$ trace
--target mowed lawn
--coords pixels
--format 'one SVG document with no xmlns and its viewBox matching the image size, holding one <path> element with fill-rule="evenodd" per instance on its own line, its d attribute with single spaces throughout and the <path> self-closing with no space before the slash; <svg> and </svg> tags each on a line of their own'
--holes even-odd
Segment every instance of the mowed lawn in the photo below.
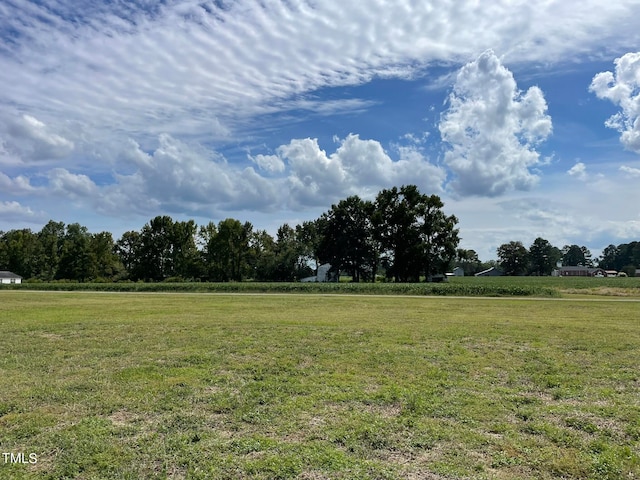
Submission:
<svg viewBox="0 0 640 480">
<path fill-rule="evenodd" d="M 0 478 L 79 478 L 350 479 L 561 478 L 640 479 L 640 301 L 375 297 L 359 296 L 77 293 L 0 291 Z"/>
</svg>

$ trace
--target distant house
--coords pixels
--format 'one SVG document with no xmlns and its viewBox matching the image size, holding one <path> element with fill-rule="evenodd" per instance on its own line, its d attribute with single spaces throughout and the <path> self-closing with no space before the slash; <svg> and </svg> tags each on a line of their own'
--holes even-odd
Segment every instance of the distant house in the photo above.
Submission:
<svg viewBox="0 0 640 480">
<path fill-rule="evenodd" d="M 22 281 L 22 277 L 11 272 L 7 271 L 0 271 L 0 284 L 20 284 Z"/>
<path fill-rule="evenodd" d="M 488 269 L 475 274 L 476 277 L 489 276 L 502 276 L 502 272 L 497 268 L 496 267 L 492 267 Z"/>
<path fill-rule="evenodd" d="M 584 266 L 563 266 L 554 270 L 552 274 L 553 276 L 566 277 L 604 277 L 608 276 L 606 271 L 600 268 L 592 268 Z M 613 276 L 618 273 L 615 271 Z"/>
<path fill-rule="evenodd" d="M 464 276 L 464 270 L 462 267 L 458 266 L 454 268 L 452 272 L 447 272 L 446 275 L 447 277 L 458 276 Z"/>
<path fill-rule="evenodd" d="M 333 282 L 337 281 L 337 275 L 330 273 L 331 266 L 328 262 L 327 264 L 320 265 L 317 270 L 317 275 L 300 279 L 301 282 Z"/>
</svg>

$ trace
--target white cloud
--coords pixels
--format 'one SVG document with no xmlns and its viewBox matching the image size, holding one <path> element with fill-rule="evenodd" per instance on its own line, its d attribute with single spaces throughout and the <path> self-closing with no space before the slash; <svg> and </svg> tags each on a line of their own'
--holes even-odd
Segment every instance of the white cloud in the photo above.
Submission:
<svg viewBox="0 0 640 480">
<path fill-rule="evenodd" d="M 257 2 L 246 0 L 225 3 L 190 0 L 159 6 L 98 2 L 80 12 L 63 1 L 45 0 L 38 4 L 2 3 L 2 15 L 7 31 L 14 32 L 11 40 L 0 38 L 0 104 L 20 105 L 23 110 L 46 124 L 63 119 L 84 123 L 97 136 L 124 131 L 139 138 L 143 133 L 153 138 L 166 131 L 178 138 L 184 135 L 206 135 L 224 139 L 261 113 L 302 107 L 322 111 L 368 107 L 367 101 L 348 99 L 315 105 L 299 97 L 324 87 L 363 83 L 374 77 L 407 77 L 432 62 L 456 62 L 467 59 L 491 47 L 515 61 L 555 61 L 570 52 L 601 51 L 604 44 L 611 48 L 640 39 L 634 18 L 640 16 L 640 5 L 634 0 L 621 0 L 603 10 L 599 0 L 588 0 L 578 3 L 557 0 L 534 4 L 522 1 L 467 5 L 445 0 L 412 3 L 399 0 L 371 0 L 367 2 L 322 1 Z"/>
<path fill-rule="evenodd" d="M 567 171 L 568 174 L 581 180 L 586 180 L 587 178 L 586 166 L 585 164 L 581 162 L 577 162 L 572 168 Z"/>
<path fill-rule="evenodd" d="M 0 204 L 0 221 L 6 221 L 8 222 L 30 220 L 37 216 L 30 207 L 21 205 L 21 204 L 15 201 L 2 201 Z"/>
<path fill-rule="evenodd" d="M 285 166 L 283 161 L 276 155 L 267 155 L 257 154 L 259 155 L 249 157 L 260 169 L 269 173 L 281 173 L 285 170 Z"/>
<path fill-rule="evenodd" d="M 36 191 L 43 203 L 31 208 L 47 208 L 53 217 L 67 206 L 48 196 L 46 188 L 90 212 L 118 214 L 164 212 L 186 214 L 253 209 L 251 219 L 282 207 L 325 206 L 349 194 L 369 195 L 391 184 L 417 183 L 424 192 L 441 193 L 447 172 L 427 159 L 418 136 L 404 138 L 411 146 L 391 147 L 393 160 L 379 142 L 349 135 L 328 153 L 316 141 L 287 138 L 322 135 L 314 131 L 272 141 L 286 144 L 273 155 L 240 156 L 237 164 L 215 152 L 230 146 L 240 151 L 263 142 L 279 125 L 299 121 L 301 112 L 320 116 L 363 111 L 377 106 L 367 97 L 321 99 L 329 87 L 363 84 L 376 77 L 414 78 L 417 74 L 441 88 L 441 66 L 461 65 L 492 47 L 511 68 L 552 63 L 615 56 L 624 45 L 640 44 L 638 0 L 618 0 L 602 8 L 602 0 L 526 2 L 477 2 L 377 0 L 362 2 L 292 0 L 259 2 L 253 0 L 154 2 L 85 2 L 82 9 L 65 0 L 44 0 L 37 2 L 0 2 L 0 163 L 32 169 L 0 176 L 0 192 L 14 195 Z M 538 88 L 519 93 L 510 73 L 497 67 L 485 77 L 496 99 L 477 97 L 487 105 L 496 105 L 489 120 L 476 116 L 482 134 L 476 145 L 483 148 L 458 166 L 458 190 L 493 194 L 533 186 L 537 177 L 532 168 L 542 164 L 533 145 L 549 133 L 545 99 Z M 49 186 L 35 187 L 34 169 L 48 170 Z M 478 86 L 468 78 L 460 83 L 472 90 Z M 504 156 L 504 161 L 493 161 L 492 150 Z M 507 128 L 517 117 L 519 128 Z M 469 176 L 476 170 L 478 184 Z"/>
<path fill-rule="evenodd" d="M 259 175 L 250 167 L 241 169 L 227 163 L 223 157 L 198 145 L 189 145 L 166 134 L 157 139 L 157 148 L 151 153 L 145 153 L 137 142 L 130 140 L 126 143 L 119 157 L 121 172 L 116 171 L 109 183 L 99 185 L 87 175 L 74 173 L 62 168 L 53 169 L 48 173 L 49 185 L 53 192 L 90 204 L 99 211 L 111 214 L 136 213 L 147 214 L 163 209 L 173 213 L 196 212 L 205 212 L 209 214 L 222 210 L 241 210 L 249 207 L 258 210 L 268 210 L 276 204 L 280 194 L 274 184 Z"/>
<path fill-rule="evenodd" d="M 640 169 L 623 165 L 618 169 L 621 171 L 626 173 L 632 177 L 640 177 Z"/>
<path fill-rule="evenodd" d="M 87 175 L 81 174 L 74 174 L 63 168 L 56 168 L 49 172 L 48 177 L 50 186 L 55 193 L 61 193 L 75 199 L 87 199 L 95 196 L 98 192 L 98 187 Z"/>
<path fill-rule="evenodd" d="M 20 194 L 31 193 L 37 190 L 36 188 L 31 185 L 30 180 L 26 177 L 22 175 L 12 178 L 0 171 L 0 190 L 4 193 L 16 194 Z"/>
<path fill-rule="evenodd" d="M 589 88 L 593 92 L 601 99 L 608 99 L 622 110 L 610 117 L 604 124 L 608 127 L 616 130 L 621 133 L 620 141 L 629 150 L 640 153 L 640 52 L 626 54 L 614 61 L 616 66 L 614 74 L 609 71 L 599 73 L 595 75 Z"/>
<path fill-rule="evenodd" d="M 458 73 L 454 87 L 449 99 L 449 106 L 442 116 L 439 126 L 442 140 L 451 146 L 445 153 L 444 161 L 456 176 L 450 186 L 456 192 L 463 195 L 479 195 L 496 196 L 511 190 L 527 190 L 537 183 L 538 177 L 529 169 L 541 163 L 538 152 L 534 148 L 537 143 L 545 139 L 551 132 L 551 118 L 546 114 L 547 106 L 542 91 L 536 87 L 532 87 L 524 93 L 518 90 L 512 73 L 504 67 L 492 51 L 486 51 L 477 60 L 464 66 Z"/>
<path fill-rule="evenodd" d="M 53 131 L 53 129 L 33 116 L 24 114 L 18 117 L 9 122 L 6 128 L 8 138 L 5 142 L 4 149 L 10 152 L 13 152 L 23 159 L 28 160 L 47 160 L 64 158 L 70 154 L 74 149 L 74 143 L 66 138 Z"/>
<path fill-rule="evenodd" d="M 430 163 L 416 148 L 406 147 L 399 149 L 400 157 L 396 162 L 390 158 L 380 143 L 374 140 L 363 140 L 357 135 L 350 133 L 340 144 L 335 152 L 330 155 L 320 148 L 316 139 L 294 139 L 289 144 L 278 147 L 276 154 L 286 162 L 289 169 L 288 184 L 291 195 L 290 199 L 292 206 L 297 202 L 303 205 L 325 205 L 349 195 L 356 194 L 369 198 L 383 188 L 404 184 L 415 184 L 425 192 L 438 193 L 442 191 L 442 184 L 446 175 L 443 169 Z"/>
</svg>

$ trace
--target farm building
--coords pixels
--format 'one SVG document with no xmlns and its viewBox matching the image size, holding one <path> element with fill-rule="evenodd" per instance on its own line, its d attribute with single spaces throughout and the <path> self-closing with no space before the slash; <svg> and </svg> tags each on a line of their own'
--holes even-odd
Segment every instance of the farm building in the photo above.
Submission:
<svg viewBox="0 0 640 480">
<path fill-rule="evenodd" d="M 11 272 L 7 271 L 0 271 L 0 284 L 20 284 L 22 281 L 22 277 Z"/>
<path fill-rule="evenodd" d="M 458 266 L 454 268 L 452 272 L 448 272 L 447 271 L 446 276 L 464 276 L 464 270 L 462 267 Z"/>
<path fill-rule="evenodd" d="M 302 282 L 336 282 L 338 277 L 330 272 L 331 266 L 328 262 L 327 264 L 320 265 L 317 270 L 317 275 L 310 277 L 306 277 L 299 280 Z"/>
<path fill-rule="evenodd" d="M 566 276 L 595 277 L 606 277 L 607 273 L 603 269 L 599 268 L 593 268 L 582 266 L 565 266 L 555 269 L 552 273 L 553 276 L 566 277 Z"/>
<path fill-rule="evenodd" d="M 496 267 L 492 267 L 488 269 L 475 274 L 476 277 L 487 276 L 502 276 L 502 272 L 497 268 Z"/>
</svg>

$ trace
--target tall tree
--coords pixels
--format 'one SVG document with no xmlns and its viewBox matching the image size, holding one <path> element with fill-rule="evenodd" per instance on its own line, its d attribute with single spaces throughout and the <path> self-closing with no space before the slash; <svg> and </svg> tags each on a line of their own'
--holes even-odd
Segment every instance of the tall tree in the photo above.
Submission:
<svg viewBox="0 0 640 480">
<path fill-rule="evenodd" d="M 476 251 L 472 249 L 467 249 L 457 248 L 454 261 L 456 266 L 462 268 L 466 276 L 473 275 L 481 271 L 482 264 L 480 260 Z"/>
<path fill-rule="evenodd" d="M 532 275 L 550 275 L 557 263 L 562 257 L 562 253 L 558 248 L 553 246 L 548 240 L 538 237 L 533 242 L 529 249 L 529 256 Z"/>
<path fill-rule="evenodd" d="M 564 266 L 581 266 L 592 267 L 593 265 L 590 252 L 587 248 L 583 246 L 582 247 L 575 245 L 565 245 L 562 250 L 562 262 Z"/>
<path fill-rule="evenodd" d="M 424 195 L 418 206 L 417 213 L 417 219 L 419 227 L 419 236 L 422 247 L 421 258 L 424 273 L 427 280 L 431 279 L 433 275 L 444 275 L 455 256 L 456 248 L 459 242 L 458 231 L 455 227 L 458 221 L 454 215 L 446 216 L 442 210 L 444 204 L 438 196 L 434 195 L 428 196 Z"/>
<path fill-rule="evenodd" d="M 123 233 L 120 239 L 117 241 L 114 249 L 120 261 L 131 279 L 136 280 L 145 278 L 141 265 L 142 246 L 142 242 L 140 233 L 136 231 L 128 231 Z"/>
<path fill-rule="evenodd" d="M 106 231 L 95 234 L 91 234 L 89 240 L 89 277 L 93 280 L 99 279 L 112 280 L 122 276 L 124 268 L 115 252 L 115 245 L 111 233 Z"/>
<path fill-rule="evenodd" d="M 45 281 L 52 281 L 56 276 L 61 256 L 65 233 L 65 224 L 62 222 L 55 222 L 51 220 L 38 232 L 38 237 L 41 248 L 38 260 L 38 276 Z"/>
<path fill-rule="evenodd" d="M 306 264 L 301 245 L 297 237 L 297 231 L 286 223 L 278 228 L 274 248 L 274 262 L 271 279 L 277 281 L 293 281 L 311 274 L 311 268 Z"/>
<path fill-rule="evenodd" d="M 375 249 L 373 249 L 371 215 L 373 207 L 372 202 L 364 201 L 357 196 L 351 196 L 336 205 L 332 205 L 331 209 L 322 216 L 322 223 L 321 239 L 319 250 L 320 255 L 330 263 L 333 269 L 339 271 L 343 270 L 348 272 L 355 283 L 361 280 L 374 280 L 377 261 Z"/>
<path fill-rule="evenodd" d="M 83 226 L 78 223 L 72 223 L 67 226 L 65 235 L 63 241 L 59 266 L 57 273 L 57 278 L 83 282 L 91 279 L 92 270 L 90 252 L 90 236 L 87 227 Z"/>
<path fill-rule="evenodd" d="M 40 247 L 37 236 L 29 229 L 21 229 L 19 230 L 12 230 L 3 234 L 0 240 L 0 269 L 5 270 L 9 270 L 23 277 L 28 278 L 36 276 L 37 272 L 37 259 Z"/>
<path fill-rule="evenodd" d="M 610 244 L 604 249 L 600 258 L 599 257 L 598 266 L 601 268 L 607 270 L 619 270 L 620 266 L 618 262 L 618 257 L 620 252 L 618 247 L 612 244 Z"/>
<path fill-rule="evenodd" d="M 298 244 L 300 248 L 300 253 L 304 258 L 304 262 L 308 264 L 313 263 L 313 268 L 316 272 L 320 264 L 320 250 L 322 238 L 320 233 L 321 229 L 320 220 L 316 220 L 314 221 L 305 221 L 300 225 L 296 225 L 296 236 Z"/>
<path fill-rule="evenodd" d="M 428 281 L 434 274 L 444 274 L 453 258 L 459 241 L 458 232 L 456 228 L 457 220 L 456 216 L 446 216 L 442 210 L 443 204 L 439 197 L 435 195 L 428 196 L 421 194 L 415 184 L 383 190 L 376 197 L 372 219 L 374 239 L 379 245 L 383 262 L 387 267 L 387 276 L 392 276 L 397 282 L 418 281 L 422 273 Z"/>
<path fill-rule="evenodd" d="M 512 241 L 498 247 L 497 252 L 500 266 L 506 275 L 522 275 L 527 271 L 528 257 L 528 251 L 520 241 Z"/>
<path fill-rule="evenodd" d="M 193 219 L 186 221 L 177 221 L 172 224 L 170 237 L 171 245 L 171 262 L 172 270 L 169 274 L 186 279 L 192 279 L 198 277 L 199 273 L 199 263 L 198 252 L 196 246 L 196 241 L 197 227 Z"/>
<path fill-rule="evenodd" d="M 249 265 L 250 263 L 253 278 L 259 281 L 273 281 L 276 274 L 276 245 L 272 236 L 263 229 L 252 232 L 249 243 Z"/>
<path fill-rule="evenodd" d="M 138 259 L 137 258 L 138 277 L 146 280 L 161 281 L 173 275 L 172 235 L 173 233 L 173 219 L 169 216 L 157 216 L 144 225 L 140 234 L 140 243 Z"/>
<path fill-rule="evenodd" d="M 250 222 L 242 223 L 235 219 L 228 218 L 220 222 L 215 230 L 209 228 L 210 237 L 205 247 L 206 267 L 210 274 L 210 279 L 220 281 L 241 281 L 250 270 L 249 260 L 250 252 L 249 244 L 253 228 Z"/>
</svg>

